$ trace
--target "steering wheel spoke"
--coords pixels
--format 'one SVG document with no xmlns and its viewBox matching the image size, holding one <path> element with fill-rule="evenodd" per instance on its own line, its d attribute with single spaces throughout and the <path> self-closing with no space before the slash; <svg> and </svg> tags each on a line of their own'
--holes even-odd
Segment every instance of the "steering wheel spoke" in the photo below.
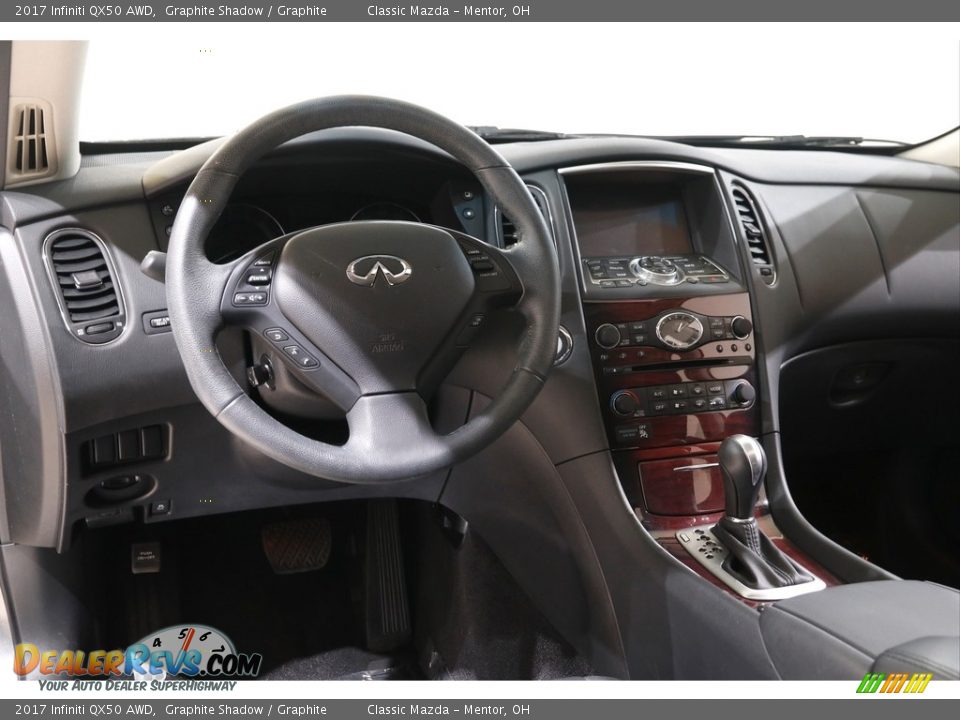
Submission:
<svg viewBox="0 0 960 720">
<path fill-rule="evenodd" d="M 271 356 L 288 366 L 300 382 L 329 399 L 343 411 L 351 409 L 360 395 L 359 388 L 351 376 L 338 366 L 319 348 L 300 332 L 283 312 L 273 294 L 273 277 L 285 237 L 265 244 L 229 264 L 230 272 L 222 293 L 220 312 L 225 324 L 241 327 L 264 340 L 273 351 Z"/>
<path fill-rule="evenodd" d="M 431 426 L 425 403 L 415 391 L 361 396 L 347 415 L 350 434 L 345 450 L 362 457 L 374 458 L 383 463 L 395 462 L 399 465 L 416 466 L 427 458 L 436 459 L 436 454 L 444 454 L 444 445 L 441 438 Z"/>
</svg>

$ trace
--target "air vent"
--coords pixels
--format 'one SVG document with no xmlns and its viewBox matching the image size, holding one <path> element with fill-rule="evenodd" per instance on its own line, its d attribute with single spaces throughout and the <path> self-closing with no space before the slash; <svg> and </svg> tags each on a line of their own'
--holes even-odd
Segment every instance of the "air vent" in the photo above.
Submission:
<svg viewBox="0 0 960 720">
<path fill-rule="evenodd" d="M 518 240 L 516 227 L 510 219 L 498 210 L 498 214 L 501 234 L 502 246 L 507 247 L 515 244 Z M 542 190 L 534 186 L 527 186 L 534 201 L 543 216 L 547 220 L 548 230 L 550 227 L 549 214 L 546 197 Z"/>
<path fill-rule="evenodd" d="M 14 182 L 24 182 L 43 178 L 54 174 L 56 158 L 53 145 L 53 128 L 50 108 L 44 103 L 38 101 L 18 104 L 14 107 L 10 121 L 11 130 L 8 167 L 10 180 Z"/>
<path fill-rule="evenodd" d="M 91 232 L 80 229 L 63 229 L 48 236 L 45 245 L 45 254 L 51 279 L 55 286 L 64 321 L 75 336 L 86 342 L 100 344 L 116 338 L 122 330 L 124 323 L 124 310 L 121 293 L 116 284 L 116 275 L 102 240 Z"/>
<path fill-rule="evenodd" d="M 775 271 L 765 231 L 756 207 L 755 201 L 745 189 L 736 186 L 732 192 L 740 226 L 747 244 L 751 262 L 766 284 L 772 284 L 775 280 Z"/>
</svg>

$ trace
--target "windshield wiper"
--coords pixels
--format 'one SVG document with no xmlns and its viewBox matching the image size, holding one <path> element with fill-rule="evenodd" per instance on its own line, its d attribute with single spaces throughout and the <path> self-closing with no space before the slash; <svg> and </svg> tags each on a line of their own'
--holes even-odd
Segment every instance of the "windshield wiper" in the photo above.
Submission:
<svg viewBox="0 0 960 720">
<path fill-rule="evenodd" d="M 499 143 L 554 140 L 567 138 L 572 136 L 557 132 L 510 128 L 502 128 L 494 126 L 476 126 L 468 128 L 491 144 Z"/>
</svg>

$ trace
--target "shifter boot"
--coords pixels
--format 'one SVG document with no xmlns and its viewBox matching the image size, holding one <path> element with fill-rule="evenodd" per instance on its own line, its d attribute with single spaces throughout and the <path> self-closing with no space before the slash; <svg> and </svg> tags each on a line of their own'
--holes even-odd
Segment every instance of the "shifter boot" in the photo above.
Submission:
<svg viewBox="0 0 960 720">
<path fill-rule="evenodd" d="M 723 563 L 723 568 L 745 585 L 753 589 L 766 589 L 796 585 L 814 581 L 813 577 L 784 554 L 759 529 L 755 520 L 747 522 L 736 522 L 724 517 L 711 531 L 728 551 L 728 557 Z"/>
</svg>

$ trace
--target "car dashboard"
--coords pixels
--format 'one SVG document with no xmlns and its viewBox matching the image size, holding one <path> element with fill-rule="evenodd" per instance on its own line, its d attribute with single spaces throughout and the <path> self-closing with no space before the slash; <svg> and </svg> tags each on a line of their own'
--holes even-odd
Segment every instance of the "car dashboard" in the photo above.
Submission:
<svg viewBox="0 0 960 720">
<path fill-rule="evenodd" d="M 719 441 L 732 433 L 780 434 L 788 402 L 791 419 L 815 412 L 814 398 L 798 397 L 786 378 L 813 372 L 803 358 L 816 354 L 824 403 L 835 409 L 895 412 L 908 419 L 917 409 L 884 391 L 892 373 L 947 372 L 956 355 L 960 254 L 957 170 L 889 157 L 812 151 L 714 149 L 650 139 L 585 137 L 498 145 L 527 184 L 554 237 L 563 281 L 557 365 L 522 424 L 554 468 L 580 457 L 609 453 L 626 497 L 648 529 L 664 534 L 708 521 L 722 510 L 723 492 L 714 456 Z M 120 523 L 149 523 L 255 508 L 383 494 L 438 500 L 449 475 L 367 489 L 303 476 L 241 445 L 199 405 L 184 373 L 170 330 L 163 283 L 141 272 L 140 263 L 153 251 L 164 252 L 186 187 L 219 141 L 180 151 L 87 154 L 75 179 L 4 192 L 0 253 L 0 314 L 1 395 L 8 412 L 0 424 L 2 460 L 7 521 L 3 541 L 66 549 L 79 531 Z M 502 248 L 517 241 L 516 232 L 474 177 L 439 149 L 395 132 L 353 129 L 321 132 L 284 145 L 256 164 L 243 178 L 205 248 L 212 262 L 230 261 L 273 238 L 317 225 L 371 219 L 422 222 L 466 233 Z M 523 327 L 479 334 L 434 402 L 439 427 L 463 420 L 475 405 L 495 396 L 510 368 L 510 355 Z M 336 413 L 271 406 L 267 390 L 250 388 L 264 404 L 306 435 L 329 437 L 343 431 Z M 224 332 L 218 350 L 241 384 L 264 341 Z M 93 298 L 74 282 L 78 275 L 110 287 Z M 816 437 L 826 424 L 796 429 L 798 437 Z M 905 339 L 921 356 L 893 347 Z"/>
</svg>

